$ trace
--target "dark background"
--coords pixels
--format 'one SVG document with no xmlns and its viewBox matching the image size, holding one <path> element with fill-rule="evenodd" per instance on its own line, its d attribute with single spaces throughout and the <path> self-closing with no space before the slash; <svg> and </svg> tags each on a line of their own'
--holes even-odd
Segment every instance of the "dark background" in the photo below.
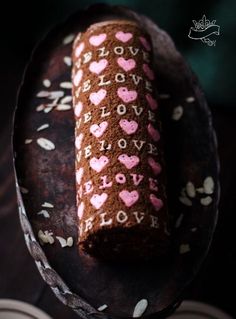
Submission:
<svg viewBox="0 0 236 319">
<path fill-rule="evenodd" d="M 232 0 L 208 1 L 167 0 L 151 1 L 130 1 L 103 1 L 112 4 L 124 4 L 130 6 L 139 12 L 148 15 L 172 36 L 178 48 L 185 57 L 198 77 L 204 90 L 213 115 L 213 120 L 218 138 L 221 167 L 221 198 L 219 212 L 219 220 L 211 251 L 201 271 L 187 293 L 185 297 L 207 302 L 219 307 L 236 317 L 234 291 L 236 284 L 236 240 L 235 229 L 236 171 L 235 167 L 236 159 L 236 95 L 235 80 L 236 62 L 235 53 L 236 45 L 235 41 L 236 23 L 236 1 Z M 14 184 L 12 172 L 10 145 L 10 125 L 16 97 L 17 88 L 20 82 L 23 70 L 34 46 L 41 37 L 52 27 L 77 9 L 85 7 L 97 1 L 73 0 L 38 0 L 33 1 L 5 1 L 0 4 L 0 91 L 1 96 L 0 109 L 0 254 L 1 258 L 0 267 L 0 298 L 15 298 L 35 304 L 45 310 L 55 318 L 77 318 L 74 314 L 60 303 L 44 283 L 27 251 L 19 224 L 15 198 Z M 198 41 L 191 40 L 187 36 L 193 20 L 200 20 L 204 13 L 209 20 L 216 20 L 216 24 L 220 25 L 221 33 L 219 37 L 214 37 L 217 41 L 215 47 L 210 47 Z"/>
</svg>

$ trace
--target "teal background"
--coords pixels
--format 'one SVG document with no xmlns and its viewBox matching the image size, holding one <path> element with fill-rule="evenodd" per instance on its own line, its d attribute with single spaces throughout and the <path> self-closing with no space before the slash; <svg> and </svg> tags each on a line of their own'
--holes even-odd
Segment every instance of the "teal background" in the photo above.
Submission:
<svg viewBox="0 0 236 319">
<path fill-rule="evenodd" d="M 104 0 L 105 3 L 127 5 L 135 10 L 148 16 L 154 20 L 159 26 L 167 31 L 173 39 L 177 47 L 187 60 L 198 77 L 204 90 L 210 105 L 229 107 L 234 106 L 236 99 L 235 79 L 236 63 L 236 45 L 235 41 L 236 35 L 236 0 L 197 0 L 193 1 L 185 0 L 160 0 L 156 1 L 150 0 Z M 1 10 L 2 17 L 6 17 L 7 21 L 1 20 L 2 25 L 1 30 L 1 38 L 4 50 L 2 61 L 11 60 L 11 64 L 6 65 L 5 71 L 7 77 L 12 66 L 12 72 L 17 72 L 17 77 L 22 71 L 23 67 L 26 63 L 34 46 L 43 35 L 52 27 L 56 24 L 62 21 L 69 15 L 75 11 L 101 1 L 89 0 L 36 0 L 30 1 L 4 2 L 9 6 L 8 10 Z M 220 36 L 213 36 L 216 40 L 216 46 L 212 47 L 208 46 L 200 41 L 189 39 L 188 34 L 190 27 L 193 26 L 192 20 L 200 20 L 204 13 L 209 20 L 216 20 L 216 24 L 220 25 Z"/>
<path fill-rule="evenodd" d="M 178 48 L 188 61 L 194 71 L 198 76 L 209 101 L 214 104 L 221 105 L 233 106 L 236 99 L 235 87 L 236 55 L 235 51 L 236 25 L 236 0 L 212 1 L 162 0 L 156 1 L 138 0 L 122 0 L 118 1 L 106 0 L 105 3 L 127 5 L 136 10 L 152 18 L 159 26 L 167 31 L 173 38 Z M 86 7 L 90 5 L 102 1 L 68 0 L 52 0 L 48 1 L 34 1 L 35 15 L 32 25 L 34 31 L 33 35 L 40 37 L 49 27 L 60 21 L 75 10 Z M 221 36 L 215 36 L 217 46 L 213 47 L 208 46 L 200 41 L 193 40 L 188 38 L 189 27 L 193 26 L 192 19 L 199 21 L 204 13 L 209 20 L 216 20 L 216 24 L 220 25 Z"/>
</svg>

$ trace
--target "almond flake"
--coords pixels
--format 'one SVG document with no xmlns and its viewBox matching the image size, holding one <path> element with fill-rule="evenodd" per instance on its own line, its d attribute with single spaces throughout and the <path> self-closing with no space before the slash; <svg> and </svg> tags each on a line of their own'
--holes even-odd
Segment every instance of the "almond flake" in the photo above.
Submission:
<svg viewBox="0 0 236 319">
<path fill-rule="evenodd" d="M 192 182 L 188 182 L 186 185 L 186 191 L 187 195 L 191 198 L 194 198 L 196 195 L 196 193 L 194 185 Z"/>
<path fill-rule="evenodd" d="M 60 104 L 64 104 L 68 103 L 72 101 L 72 96 L 68 95 L 69 96 L 65 96 L 65 97 L 61 99 Z"/>
<path fill-rule="evenodd" d="M 73 237 L 68 237 L 67 240 L 67 245 L 68 247 L 72 247 L 73 245 Z"/>
<path fill-rule="evenodd" d="M 64 96 L 64 91 L 58 90 L 60 91 L 54 91 L 50 92 L 49 96 L 48 97 L 49 99 L 53 99 L 60 98 Z"/>
<path fill-rule="evenodd" d="M 200 203 L 204 206 L 207 206 L 212 203 L 212 197 L 208 196 L 200 199 Z"/>
<path fill-rule="evenodd" d="M 64 238 L 60 236 L 56 236 L 56 237 L 60 244 L 62 248 L 63 248 L 67 246 L 67 242 L 65 238 L 64 240 Z"/>
<path fill-rule="evenodd" d="M 63 60 L 64 62 L 67 66 L 71 66 L 72 64 L 72 60 L 69 56 L 65 56 Z"/>
<path fill-rule="evenodd" d="M 97 308 L 98 311 L 103 311 L 107 308 L 109 307 L 105 304 Z"/>
<path fill-rule="evenodd" d="M 20 190 L 22 194 L 28 194 L 29 192 L 29 190 L 24 187 L 20 186 Z"/>
<path fill-rule="evenodd" d="M 195 101 L 195 98 L 192 96 L 188 97 L 184 100 L 188 103 L 191 103 Z"/>
<path fill-rule="evenodd" d="M 203 187 L 205 194 L 213 194 L 214 190 L 214 181 L 212 177 L 210 176 L 209 176 L 206 178 L 205 179 L 203 183 Z"/>
<path fill-rule="evenodd" d="M 182 106 L 178 106 L 173 109 L 172 118 L 173 120 L 177 121 L 182 117 L 183 113 L 183 108 Z"/>
<path fill-rule="evenodd" d="M 36 96 L 40 98 L 48 97 L 50 94 L 50 92 L 46 91 L 42 91 L 38 92 Z"/>
<path fill-rule="evenodd" d="M 180 254 L 184 254 L 191 251 L 189 244 L 181 244 L 179 248 L 179 250 Z"/>
<path fill-rule="evenodd" d="M 41 104 L 36 107 L 36 111 L 39 112 L 44 110 L 45 106 L 44 104 Z"/>
<path fill-rule="evenodd" d="M 55 145 L 49 140 L 45 138 L 38 138 L 37 140 L 37 144 L 42 148 L 46 150 L 50 151 L 55 149 Z"/>
<path fill-rule="evenodd" d="M 169 99 L 170 98 L 170 94 L 160 94 L 159 97 L 161 99 Z"/>
<path fill-rule="evenodd" d="M 60 85 L 61 88 L 68 89 L 72 89 L 72 83 L 70 82 L 61 82 Z"/>
<path fill-rule="evenodd" d="M 51 81 L 48 79 L 44 79 L 43 81 L 43 85 L 48 88 L 49 87 L 51 86 Z"/>
<path fill-rule="evenodd" d="M 74 40 L 75 36 L 74 34 L 70 34 L 66 36 L 63 40 L 63 44 L 65 45 L 70 43 Z"/>
<path fill-rule="evenodd" d="M 41 131 L 49 127 L 49 124 L 46 123 L 37 128 L 37 131 Z"/>
<path fill-rule="evenodd" d="M 146 309 L 148 305 L 148 301 L 145 299 L 143 299 L 139 301 L 136 305 L 133 312 L 133 318 L 138 318 L 142 316 Z"/>
<path fill-rule="evenodd" d="M 51 106 L 46 106 L 48 107 L 44 108 L 44 113 L 48 113 L 54 108 Z"/>
<path fill-rule="evenodd" d="M 49 215 L 48 211 L 44 210 L 39 211 L 37 214 L 40 215 L 42 215 L 46 218 L 49 218 L 50 217 L 50 213 Z"/>
<path fill-rule="evenodd" d="M 53 233 L 49 231 L 46 230 L 46 231 L 39 230 L 38 234 L 38 238 L 39 238 L 41 244 L 47 243 L 52 244 L 54 243 L 54 238 L 52 237 Z"/>
<path fill-rule="evenodd" d="M 41 206 L 47 208 L 54 208 L 54 205 L 48 202 L 44 202 Z"/>
<path fill-rule="evenodd" d="M 179 198 L 180 202 L 185 205 L 188 206 L 192 206 L 192 202 L 189 198 L 182 196 L 180 197 Z"/>
<path fill-rule="evenodd" d="M 175 224 L 175 228 L 179 228 L 181 225 L 184 215 L 185 214 L 180 214 L 180 215 L 177 219 Z"/>
<path fill-rule="evenodd" d="M 68 110 L 72 108 L 71 105 L 65 104 L 58 104 L 56 108 L 56 110 L 60 111 L 64 111 Z"/>
<path fill-rule="evenodd" d="M 25 139 L 24 143 L 27 144 L 29 144 L 34 140 L 30 139 Z"/>
<path fill-rule="evenodd" d="M 196 190 L 197 192 L 202 194 L 203 192 L 204 194 L 204 191 L 203 187 L 198 187 L 200 188 L 196 188 Z"/>
</svg>

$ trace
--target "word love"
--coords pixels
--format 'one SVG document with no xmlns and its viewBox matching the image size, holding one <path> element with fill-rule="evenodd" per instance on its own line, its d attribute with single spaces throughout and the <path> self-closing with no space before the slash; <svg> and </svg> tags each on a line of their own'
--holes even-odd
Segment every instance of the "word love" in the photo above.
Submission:
<svg viewBox="0 0 236 319">
<path fill-rule="evenodd" d="M 142 114 L 144 110 L 148 113 L 148 120 L 152 122 L 156 122 L 156 118 L 155 113 L 150 110 L 145 110 L 146 105 L 142 106 L 139 106 L 135 105 L 127 106 L 124 104 L 119 104 L 115 109 L 116 113 L 120 116 L 122 116 L 126 114 L 128 110 L 132 110 L 133 114 L 134 115 L 138 117 Z M 76 125 L 78 129 L 81 123 L 87 123 L 91 121 L 93 119 L 92 112 L 87 112 L 82 114 L 82 117 L 81 115 L 83 107 L 82 103 L 80 101 L 75 107 L 75 115 L 80 118 L 78 119 Z M 101 119 L 103 119 L 110 116 L 111 114 L 110 108 L 106 106 L 102 106 L 97 108 L 97 112 Z M 100 97 L 91 96 L 90 98 L 93 102 L 98 103 Z"/>
<path fill-rule="evenodd" d="M 101 87 L 106 87 L 115 83 L 121 84 L 127 82 L 128 78 L 130 78 L 135 86 L 137 86 L 143 82 L 144 80 L 145 85 L 145 89 L 150 92 L 153 92 L 153 88 L 152 83 L 148 80 L 134 73 L 126 74 L 122 72 L 119 72 L 115 74 L 111 76 L 113 77 L 104 74 L 102 75 L 98 75 L 98 86 Z M 91 90 L 92 86 L 91 80 L 87 79 L 79 86 L 75 93 L 77 98 L 79 97 L 81 93 L 88 92 Z M 82 78 L 82 73 L 81 69 L 80 69 L 75 76 L 73 81 L 75 86 L 78 86 Z M 93 65 L 93 67 L 91 68 L 98 70 L 98 67 Z M 152 73 L 149 74 L 149 72 L 153 71 L 147 70 L 149 76 L 153 76 Z M 102 64 L 100 67 L 99 65 L 99 71 L 103 66 Z"/>
<path fill-rule="evenodd" d="M 114 223 L 123 224 L 129 222 L 132 224 L 140 224 L 146 222 L 147 225 L 152 228 L 157 228 L 157 230 L 160 226 L 159 223 L 159 219 L 158 217 L 151 214 L 147 214 L 143 212 L 134 211 L 132 212 L 127 212 L 123 210 L 119 210 L 119 211 L 115 213 L 113 212 L 102 212 L 98 214 L 98 218 L 95 222 L 99 222 L 99 226 L 102 227 L 106 227 L 111 225 Z M 83 232 L 87 232 L 92 229 L 93 229 L 95 221 L 95 216 L 92 216 L 87 219 L 83 220 L 81 219 L 79 227 L 79 231 L 81 235 Z"/>
<path fill-rule="evenodd" d="M 141 174 L 137 174 L 133 173 L 129 174 L 117 173 L 113 178 L 106 175 L 100 176 L 100 181 L 97 185 L 93 184 L 92 180 L 87 181 L 81 184 L 79 189 L 78 194 L 81 199 L 83 195 L 91 194 L 90 193 L 94 191 L 94 186 L 95 186 L 102 190 L 107 188 L 111 188 L 114 184 L 123 185 L 127 183 L 128 182 L 132 182 L 133 185 L 136 186 L 140 185 L 144 180 L 144 176 Z M 158 183 L 157 179 L 150 177 L 148 179 L 149 189 L 152 191 L 158 191 Z M 76 180 L 79 185 L 81 182 L 81 171 L 78 170 L 77 173 Z"/>
</svg>

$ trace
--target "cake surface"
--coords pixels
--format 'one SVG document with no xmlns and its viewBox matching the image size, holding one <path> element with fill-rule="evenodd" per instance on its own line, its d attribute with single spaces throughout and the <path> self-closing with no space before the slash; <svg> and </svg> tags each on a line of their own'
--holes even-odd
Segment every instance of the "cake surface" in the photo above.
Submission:
<svg viewBox="0 0 236 319">
<path fill-rule="evenodd" d="M 123 20 L 98 23 L 93 25 L 83 33 L 78 35 L 74 42 L 72 59 L 73 63 L 72 79 L 73 85 L 73 103 L 76 123 L 75 132 L 77 202 L 78 211 L 79 247 L 92 255 L 109 259 L 133 259 L 140 258 L 147 259 L 165 254 L 169 241 L 169 223 L 167 201 L 165 188 L 166 182 L 162 140 L 162 131 L 158 104 L 155 89 L 155 74 L 152 68 L 152 48 L 149 36 L 141 30 L 137 24 Z"/>
</svg>

